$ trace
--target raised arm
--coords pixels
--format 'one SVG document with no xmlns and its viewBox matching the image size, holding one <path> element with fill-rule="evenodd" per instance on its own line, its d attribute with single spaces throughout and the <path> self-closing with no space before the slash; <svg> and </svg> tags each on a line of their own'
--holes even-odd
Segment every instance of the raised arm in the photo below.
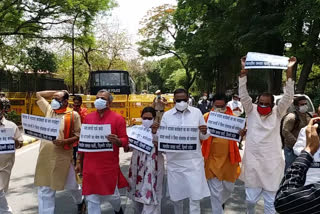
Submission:
<svg viewBox="0 0 320 214">
<path fill-rule="evenodd" d="M 291 104 L 294 96 L 294 82 L 292 79 L 292 73 L 293 67 L 297 61 L 295 57 L 291 57 L 289 60 L 288 68 L 286 72 L 287 79 L 286 84 L 284 91 L 284 95 L 283 96 L 279 102 L 277 112 L 279 117 L 283 117 L 287 110 Z"/>
<path fill-rule="evenodd" d="M 38 100 L 42 98 L 42 97 L 46 99 L 52 98 L 52 96 L 58 91 L 48 90 L 46 91 L 42 91 L 36 92 L 36 96 Z"/>
<path fill-rule="evenodd" d="M 241 102 L 246 113 L 247 114 L 252 111 L 253 108 L 252 99 L 249 95 L 247 89 L 247 84 L 246 86 L 247 80 L 247 74 L 248 70 L 244 69 L 246 57 L 242 57 L 241 60 L 241 64 L 242 68 L 239 79 L 239 92 L 240 102 Z"/>
</svg>

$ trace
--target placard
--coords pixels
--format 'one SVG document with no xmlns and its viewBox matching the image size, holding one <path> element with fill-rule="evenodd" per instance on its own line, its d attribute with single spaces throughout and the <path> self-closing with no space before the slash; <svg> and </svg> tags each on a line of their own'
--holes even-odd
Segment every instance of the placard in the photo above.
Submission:
<svg viewBox="0 0 320 214">
<path fill-rule="evenodd" d="M 210 111 L 209 117 L 207 123 L 207 125 L 210 135 L 216 137 L 230 140 L 239 141 L 241 140 L 241 135 L 240 137 L 239 131 L 245 127 L 245 122 L 246 122 L 245 118 L 242 118 L 221 113 Z"/>
<path fill-rule="evenodd" d="M 152 135 L 151 128 L 147 128 L 141 125 L 138 125 L 131 127 L 129 131 L 128 132 L 129 142 L 129 146 L 135 149 L 143 152 L 147 154 L 150 154 L 154 146 L 153 143 L 152 139 L 153 139 Z"/>
<path fill-rule="evenodd" d="M 113 151 L 113 145 L 107 138 L 107 136 L 111 134 L 111 125 L 109 124 L 100 125 L 92 124 L 82 124 L 81 129 L 80 138 L 78 147 L 78 151 L 87 152 L 96 152 L 109 151 Z"/>
<path fill-rule="evenodd" d="M 261 53 L 252 52 L 248 52 L 247 57 L 246 55 L 245 69 L 287 69 L 288 63 L 289 58 L 287 57 L 274 55 Z"/>
<path fill-rule="evenodd" d="M 54 118 L 50 118 L 32 115 L 26 114 L 22 114 L 21 116 L 23 129 L 25 134 L 28 135 L 41 139 L 52 141 L 57 139 L 59 134 L 60 125 L 61 119 Z"/>
<path fill-rule="evenodd" d="M 195 151 L 199 148 L 196 148 L 200 145 L 199 142 L 199 128 L 194 126 L 160 126 L 158 133 L 159 138 L 158 139 L 158 149 L 159 151 L 170 152 L 186 152 Z"/>
<path fill-rule="evenodd" d="M 12 128 L 0 128 L 0 154 L 9 153 L 14 153 L 15 151 L 14 133 L 14 129 Z"/>
</svg>

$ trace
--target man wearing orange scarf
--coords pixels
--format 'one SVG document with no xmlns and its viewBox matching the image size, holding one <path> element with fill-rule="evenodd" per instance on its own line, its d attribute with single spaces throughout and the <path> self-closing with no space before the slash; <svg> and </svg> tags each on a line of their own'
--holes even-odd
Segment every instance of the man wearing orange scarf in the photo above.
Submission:
<svg viewBox="0 0 320 214">
<path fill-rule="evenodd" d="M 223 205 L 230 196 L 234 189 L 234 184 L 236 180 L 239 176 L 240 172 L 239 162 L 241 161 L 239 150 L 235 141 L 214 137 L 210 137 L 206 140 L 202 141 L 202 152 L 204 157 L 205 165 L 205 172 L 209 188 L 211 195 L 210 200 L 211 198 L 212 214 L 223 214 Z M 229 107 L 226 107 L 226 96 L 222 94 L 216 94 L 213 98 L 213 108 L 210 110 L 213 111 L 230 115 L 234 115 L 232 111 Z M 210 112 L 207 112 L 204 116 L 206 122 L 207 122 Z"/>
<path fill-rule="evenodd" d="M 78 141 L 80 132 L 81 123 L 79 114 L 68 107 L 69 94 L 65 91 L 41 91 L 36 94 L 38 100 L 37 103 L 39 107 L 46 117 L 51 118 L 57 118 L 61 120 L 58 138 L 54 141 L 42 140 L 40 146 L 39 154 L 36 167 L 35 178 L 35 186 L 39 186 L 38 191 L 39 214 L 54 214 L 55 204 L 55 195 L 56 191 L 67 190 L 70 192 L 75 203 L 78 204 L 78 213 L 81 213 L 83 203 L 81 187 L 77 184 L 75 172 L 72 162 L 72 156 L 73 152 L 72 147 L 74 143 Z M 45 98 L 49 99 L 52 98 L 51 105 Z"/>
</svg>

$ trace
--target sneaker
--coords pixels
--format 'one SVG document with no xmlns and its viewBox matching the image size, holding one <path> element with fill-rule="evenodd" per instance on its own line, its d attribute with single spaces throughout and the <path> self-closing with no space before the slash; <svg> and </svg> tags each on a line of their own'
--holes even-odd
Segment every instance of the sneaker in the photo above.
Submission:
<svg viewBox="0 0 320 214">
<path fill-rule="evenodd" d="M 123 209 L 122 211 L 122 207 L 120 207 L 120 210 L 118 212 L 114 211 L 115 213 L 116 214 L 124 214 Z"/>
<path fill-rule="evenodd" d="M 85 214 L 86 212 L 86 206 L 85 199 L 84 201 L 83 199 L 81 204 L 78 204 L 78 210 L 77 214 Z"/>
</svg>

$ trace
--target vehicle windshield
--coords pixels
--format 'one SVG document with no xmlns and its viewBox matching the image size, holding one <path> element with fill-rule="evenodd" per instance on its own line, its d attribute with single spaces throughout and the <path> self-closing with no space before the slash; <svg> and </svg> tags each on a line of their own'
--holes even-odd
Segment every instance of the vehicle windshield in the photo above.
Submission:
<svg viewBox="0 0 320 214">
<path fill-rule="evenodd" d="M 128 75 L 125 73 L 119 73 L 121 72 L 113 73 L 110 72 L 106 73 L 96 73 L 92 75 L 93 86 L 126 86 L 129 84 L 128 79 Z"/>
</svg>

